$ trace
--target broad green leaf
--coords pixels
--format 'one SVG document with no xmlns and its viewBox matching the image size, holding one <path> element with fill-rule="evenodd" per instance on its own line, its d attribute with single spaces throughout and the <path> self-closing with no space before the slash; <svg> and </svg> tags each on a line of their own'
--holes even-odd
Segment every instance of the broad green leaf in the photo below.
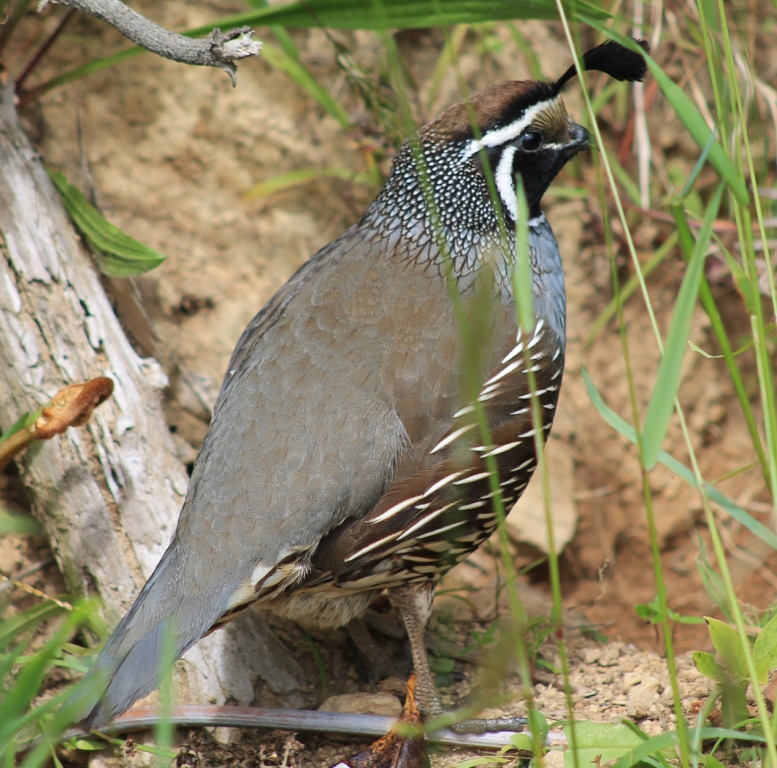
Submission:
<svg viewBox="0 0 777 768">
<path fill-rule="evenodd" d="M 568 743 L 575 745 L 575 751 L 567 750 L 564 754 L 564 762 L 565 768 L 572 768 L 576 766 L 587 766 L 593 763 L 599 764 L 597 758 L 602 765 L 610 761 L 616 760 L 636 748 L 643 743 L 643 739 L 621 723 L 599 723 L 587 721 L 577 721 L 573 724 L 564 725 L 564 730 Z"/>
<path fill-rule="evenodd" d="M 548 734 L 550 727 L 546 717 L 537 709 L 532 709 L 529 714 L 530 727 L 533 734 L 537 734 L 540 744 L 546 744 Z"/>
<path fill-rule="evenodd" d="M 534 752 L 533 739 L 531 733 L 515 733 L 510 738 L 511 746 L 507 748 L 508 751 L 512 749 L 529 752 Z M 540 739 L 540 743 L 544 743 L 544 739 Z"/>
<path fill-rule="evenodd" d="M 156 267 L 164 261 L 166 256 L 146 246 L 127 235 L 104 218 L 88 201 L 78 188 L 71 184 L 61 172 L 46 169 L 61 196 L 64 204 L 75 225 L 91 246 L 95 249 L 100 270 L 107 275 L 118 277 L 127 277 L 142 274 Z"/>
<path fill-rule="evenodd" d="M 643 434 L 643 465 L 649 471 L 655 467 L 661 447 L 668 429 L 680 383 L 682 362 L 686 349 L 693 313 L 700 287 L 705 256 L 722 198 L 724 188 L 721 184 L 709 205 L 692 253 L 688 259 L 688 266 L 679 291 L 652 395 L 645 418 Z M 676 217 L 684 217 L 679 206 L 676 211 Z"/>
<path fill-rule="evenodd" d="M 747 678 L 748 674 L 747 664 L 737 631 L 727 624 L 717 619 L 710 617 L 705 617 L 713 645 L 722 658 L 727 671 L 735 678 Z"/>
<path fill-rule="evenodd" d="M 710 484 L 704 482 L 704 491 L 709 499 L 723 508 L 728 514 L 761 539 L 777 550 L 777 535 L 742 508 Z M 601 396 L 590 379 L 586 370 L 581 368 L 587 392 L 595 408 L 610 426 L 633 443 L 637 442 L 635 429 L 605 404 Z M 693 487 L 698 487 L 693 472 L 675 458 L 664 451 L 659 451 L 658 461 L 680 477 Z"/>
<path fill-rule="evenodd" d="M 698 671 L 706 677 L 721 683 L 728 681 L 729 677 L 711 653 L 700 651 L 694 651 L 692 654 L 693 661 Z"/>
<path fill-rule="evenodd" d="M 747 706 L 746 685 L 728 684 L 723 684 L 723 692 L 720 700 L 721 712 L 724 725 L 729 728 L 738 728 L 750 718 L 750 714 Z"/>
<path fill-rule="evenodd" d="M 695 105 L 677 84 L 673 82 L 653 59 L 646 55 L 646 62 L 651 72 L 673 110 L 689 132 L 700 149 L 708 152 L 709 161 L 731 190 L 742 206 L 749 205 L 749 196 L 746 185 Z M 596 17 L 588 17 L 581 7 L 580 12 L 581 20 L 618 42 L 636 52 L 644 54 L 641 48 L 630 38 L 601 23 Z"/>
<path fill-rule="evenodd" d="M 760 683 L 767 683 L 770 670 L 777 668 L 777 615 L 776 613 L 763 628 L 756 639 L 753 648 L 753 657 Z"/>
<path fill-rule="evenodd" d="M 679 742 L 679 736 L 677 729 L 648 739 L 627 754 L 620 758 L 611 768 L 632 768 L 648 758 L 677 746 Z M 697 735 L 700 740 L 716 740 L 732 738 L 744 741 L 751 741 L 762 744 L 766 741 L 762 736 L 749 732 L 745 733 L 727 728 L 702 727 L 697 730 Z M 565 768 L 570 768 L 574 763 L 565 761 Z M 584 762 L 580 759 L 579 768 L 587 767 Z"/>
</svg>

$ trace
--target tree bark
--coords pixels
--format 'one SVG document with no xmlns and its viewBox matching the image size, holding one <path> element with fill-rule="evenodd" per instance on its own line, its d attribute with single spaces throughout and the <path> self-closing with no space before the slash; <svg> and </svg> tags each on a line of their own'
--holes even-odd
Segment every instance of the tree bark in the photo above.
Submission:
<svg viewBox="0 0 777 768">
<path fill-rule="evenodd" d="M 65 385 L 108 375 L 115 383 L 114 396 L 97 409 L 85 429 L 69 429 L 61 438 L 37 444 L 17 461 L 36 514 L 44 526 L 69 589 L 76 594 L 100 594 L 110 626 L 118 621 L 158 562 L 174 530 L 189 478 L 176 456 L 161 406 L 160 395 L 167 378 L 155 358 L 139 358 L 127 339 L 88 255 L 83 249 L 38 156 L 19 127 L 10 86 L 0 92 L 0 429 L 7 429 L 23 412 L 37 409 Z M 194 703 L 236 701 L 246 705 L 254 699 L 254 685 L 259 677 L 289 706 L 299 706 L 297 690 L 302 684 L 302 671 L 259 616 L 248 611 L 245 617 L 197 644 L 177 666 L 177 701 Z"/>
</svg>

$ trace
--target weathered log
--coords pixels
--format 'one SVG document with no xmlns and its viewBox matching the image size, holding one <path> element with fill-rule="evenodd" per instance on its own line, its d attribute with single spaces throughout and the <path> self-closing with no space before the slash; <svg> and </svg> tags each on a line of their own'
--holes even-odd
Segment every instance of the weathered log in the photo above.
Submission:
<svg viewBox="0 0 777 768">
<path fill-rule="evenodd" d="M 8 428 L 22 412 L 36 409 L 64 385 L 108 375 L 115 383 L 114 397 L 99 408 L 85 429 L 70 429 L 61 438 L 37 444 L 18 461 L 35 513 L 44 526 L 69 589 L 76 594 L 100 594 L 109 623 L 114 624 L 126 610 L 163 553 L 173 531 L 189 479 L 175 453 L 159 397 L 167 378 L 156 359 L 139 357 L 125 335 L 91 261 L 82 246 L 38 156 L 18 125 L 11 87 L 5 87 L 0 104 L 0 428 Z M 292 692 L 301 686 L 302 672 L 262 620 L 251 613 L 223 631 L 216 632 L 187 653 L 177 670 L 178 701 L 190 703 L 236 701 L 246 705 L 254 699 L 254 683 L 259 677 L 290 706 L 300 705 Z"/>
</svg>

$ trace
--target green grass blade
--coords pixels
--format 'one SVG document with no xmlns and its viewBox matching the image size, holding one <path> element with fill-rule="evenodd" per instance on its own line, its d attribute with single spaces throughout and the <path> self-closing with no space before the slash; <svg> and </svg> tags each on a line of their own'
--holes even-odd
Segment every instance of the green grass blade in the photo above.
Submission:
<svg viewBox="0 0 777 768">
<path fill-rule="evenodd" d="M 283 48 L 278 48 L 264 41 L 262 49 L 262 56 L 273 67 L 284 72 L 301 88 L 309 94 L 347 131 L 353 127 L 348 115 L 344 109 L 314 77 L 298 58 L 293 57 Z"/>
<path fill-rule="evenodd" d="M 516 260 L 513 272 L 513 288 L 516 306 L 518 326 L 524 334 L 529 334 L 533 331 L 535 324 L 532 265 L 529 257 L 528 234 L 528 223 L 529 217 L 527 200 L 522 178 L 519 173 L 515 178 L 515 186 L 517 194 L 518 212 L 516 228 Z"/>
<path fill-rule="evenodd" d="M 46 600 L 20 612 L 14 616 L 0 623 L 0 648 L 3 648 L 21 634 L 62 613 L 66 613 L 67 609 L 53 600 Z"/>
<path fill-rule="evenodd" d="M 331 168 L 308 168 L 300 169 L 276 176 L 254 186 L 244 194 L 245 199 L 259 199 L 321 179 L 335 179 L 375 187 L 374 180 L 364 174 L 355 173 L 347 168 L 329 167 Z"/>
<path fill-rule="evenodd" d="M 96 73 L 146 52 L 146 49 L 138 47 L 131 47 L 112 55 L 98 59 L 59 75 L 28 91 L 23 92 L 20 97 L 24 103 L 32 102 L 43 94 L 62 86 Z"/>
<path fill-rule="evenodd" d="M 127 277 L 142 274 L 155 268 L 165 260 L 166 256 L 130 237 L 105 219 L 88 201 L 81 191 L 76 187 L 60 172 L 47 169 L 49 175 L 62 198 L 65 207 L 79 231 L 97 252 L 98 265 L 103 273 L 117 277 Z"/>
<path fill-rule="evenodd" d="M 0 507 L 0 536 L 4 536 L 9 534 L 24 535 L 41 535 L 42 527 L 35 518 L 27 515 L 8 513 Z"/>
<path fill-rule="evenodd" d="M 753 517 L 749 513 L 711 485 L 705 482 L 704 490 L 709 499 L 721 507 L 733 518 L 769 545 L 777 550 L 777 535 Z M 588 375 L 587 371 L 581 366 L 581 370 L 588 395 L 593 405 L 609 425 L 632 443 L 637 444 L 637 435 L 635 429 L 607 406 Z M 698 488 L 693 472 L 678 460 L 663 450 L 658 453 L 658 461 L 690 485 Z"/>
<path fill-rule="evenodd" d="M 372 3 L 362 0 L 313 0 L 255 11 L 230 18 L 240 18 L 240 25 L 282 25 L 288 27 L 316 27 L 323 26 L 339 29 L 369 29 L 376 30 L 420 28 L 513 19 L 559 19 L 555 0 L 498 0 L 486 3 L 478 0 L 383 0 L 378 10 Z M 584 13 L 594 19 L 606 19 L 611 15 L 595 5 L 579 0 L 565 4 L 568 14 L 575 18 Z"/>
<path fill-rule="evenodd" d="M 642 459 L 644 467 L 649 471 L 654 468 L 671 419 L 680 382 L 682 361 L 686 351 L 694 307 L 697 301 L 702 275 L 705 256 L 724 191 L 722 183 L 709 205 L 692 253 L 688 261 L 688 267 L 679 291 L 665 346 L 645 419 Z M 678 206 L 677 216 L 684 216 Z"/>
</svg>

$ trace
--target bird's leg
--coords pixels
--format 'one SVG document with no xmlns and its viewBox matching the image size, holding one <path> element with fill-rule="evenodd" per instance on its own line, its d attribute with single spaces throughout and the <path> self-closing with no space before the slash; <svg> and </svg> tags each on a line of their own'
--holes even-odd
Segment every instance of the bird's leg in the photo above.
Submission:
<svg viewBox="0 0 777 768">
<path fill-rule="evenodd" d="M 415 696 L 421 711 L 427 719 L 443 715 L 447 713 L 441 702 L 432 676 L 425 644 L 425 628 L 431 614 L 435 588 L 435 582 L 426 582 L 417 584 L 409 584 L 392 588 L 388 591 L 390 602 L 399 614 L 405 626 L 409 638 L 414 669 L 416 676 Z"/>
<path fill-rule="evenodd" d="M 426 625 L 431 615 L 435 588 L 435 582 L 424 582 L 391 588 L 388 592 L 390 601 L 401 617 L 409 638 L 416 679 L 415 695 L 420 709 L 426 719 L 452 714 L 443 706 L 436 688 L 430 666 L 424 638 Z M 497 718 L 493 719 L 470 719 L 453 724 L 451 728 L 460 733 L 476 733 L 506 731 L 523 731 L 526 726 L 526 718 Z"/>
</svg>

